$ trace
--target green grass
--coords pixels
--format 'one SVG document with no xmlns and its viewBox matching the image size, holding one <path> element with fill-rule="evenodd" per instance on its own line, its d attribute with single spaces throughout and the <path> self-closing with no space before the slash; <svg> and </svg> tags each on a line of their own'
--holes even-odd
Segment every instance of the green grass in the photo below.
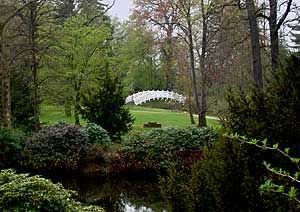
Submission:
<svg viewBox="0 0 300 212">
<path fill-rule="evenodd" d="M 143 124 L 150 122 L 156 122 L 162 124 L 162 127 L 169 127 L 173 126 L 182 127 L 191 127 L 189 115 L 182 112 L 168 110 L 162 109 L 149 108 L 138 106 L 129 106 L 130 112 L 135 118 L 135 120 L 132 131 L 143 131 L 147 130 L 143 128 Z M 42 123 L 49 124 L 53 124 L 57 123 L 61 121 L 68 123 L 74 123 L 74 117 L 69 117 L 65 116 L 63 107 L 51 106 L 47 106 L 43 106 L 41 112 L 41 119 Z M 220 123 L 216 120 L 207 118 L 208 126 L 215 128 L 220 128 Z M 81 120 L 81 124 L 85 124 L 85 120 Z"/>
</svg>

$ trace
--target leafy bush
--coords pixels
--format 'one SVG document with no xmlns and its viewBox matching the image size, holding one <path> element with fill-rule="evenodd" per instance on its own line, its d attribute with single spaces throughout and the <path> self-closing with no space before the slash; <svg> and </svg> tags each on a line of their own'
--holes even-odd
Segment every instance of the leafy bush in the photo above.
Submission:
<svg viewBox="0 0 300 212">
<path fill-rule="evenodd" d="M 117 77 L 111 77 L 107 72 L 104 79 L 101 82 L 98 88 L 93 90 L 89 90 L 82 98 L 82 104 L 83 106 L 80 112 L 83 118 L 102 127 L 108 131 L 110 136 L 114 140 L 120 140 L 122 135 L 128 132 L 131 128 L 134 119 L 130 113 L 128 108 L 124 107 L 125 103 L 125 99 L 123 96 L 123 88 Z"/>
<path fill-rule="evenodd" d="M 71 198 L 76 194 L 76 192 L 64 189 L 61 184 L 54 184 L 49 180 L 42 178 L 38 176 L 29 176 L 29 174 L 17 174 L 12 170 L 4 170 L 0 172 L 0 210 L 4 212 L 27 212 L 25 211 L 38 212 L 42 211 L 45 212 L 75 212 L 90 211 L 99 212 L 104 211 L 100 208 L 95 206 L 84 207 L 78 202 Z"/>
<path fill-rule="evenodd" d="M 16 166 L 22 150 L 25 144 L 25 136 L 23 133 L 19 131 L 15 131 L 0 127 L 0 167 L 4 167 L 8 168 L 9 167 Z"/>
<path fill-rule="evenodd" d="M 111 140 L 109 136 L 107 131 L 100 126 L 96 125 L 98 124 L 91 123 L 87 123 L 85 127 L 85 131 L 87 132 L 90 142 L 91 143 L 104 143 L 111 142 Z"/>
<path fill-rule="evenodd" d="M 63 123 L 50 126 L 46 127 L 31 137 L 27 142 L 23 153 L 24 159 L 24 165 L 29 166 L 34 169 L 58 169 L 75 170 L 78 168 L 79 162 L 89 144 L 88 134 L 81 128 L 77 126 L 69 124 L 61 124 Z"/>
<path fill-rule="evenodd" d="M 255 167 L 256 164 L 249 155 L 249 149 L 244 149 L 237 140 L 223 139 L 222 139 L 204 148 L 203 152 L 202 159 L 196 162 L 190 172 L 186 172 L 180 164 L 176 164 L 168 169 L 167 175 L 161 177 L 160 181 L 162 192 L 166 198 L 171 199 L 174 204 L 173 211 L 222 211 L 226 212 L 251 211 L 296 211 L 294 205 L 289 204 L 286 198 L 282 198 L 278 196 L 270 194 L 269 196 L 261 196 L 259 192 L 259 188 L 264 179 L 263 178 L 264 171 L 259 167 Z"/>
<path fill-rule="evenodd" d="M 300 136 L 300 97 L 300 57 L 290 56 L 281 70 L 279 70 L 274 74 L 273 78 L 263 91 L 253 88 L 249 95 L 247 95 L 241 91 L 236 93 L 231 92 L 227 98 L 229 105 L 228 114 L 226 118 L 225 124 L 232 132 L 236 132 L 241 135 L 246 135 L 251 138 L 262 140 L 266 138 L 273 144 L 278 143 L 281 149 L 287 148 L 291 148 L 291 152 L 299 155 L 300 145 L 298 141 Z"/>
<path fill-rule="evenodd" d="M 164 128 L 162 129 L 155 129 L 149 132 L 130 136 L 122 148 L 121 151 L 124 163 L 124 165 L 133 167 L 160 170 L 166 168 L 170 162 L 178 160 L 182 161 L 187 166 L 191 164 L 201 156 L 201 150 L 204 145 L 217 139 L 217 133 L 211 129 L 207 128 Z"/>
</svg>

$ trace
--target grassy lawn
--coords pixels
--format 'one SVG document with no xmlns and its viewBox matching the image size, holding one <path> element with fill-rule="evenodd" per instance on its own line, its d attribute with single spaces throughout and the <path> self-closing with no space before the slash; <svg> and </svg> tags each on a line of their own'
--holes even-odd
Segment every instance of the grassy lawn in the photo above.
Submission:
<svg viewBox="0 0 300 212">
<path fill-rule="evenodd" d="M 131 114 L 135 117 L 135 121 L 133 127 L 133 131 L 144 131 L 143 124 L 150 122 L 156 122 L 162 124 L 162 127 L 178 126 L 179 127 L 188 127 L 192 126 L 188 115 L 182 112 L 173 111 L 169 110 L 161 109 L 149 108 L 138 106 L 129 106 Z M 43 105 L 41 112 L 41 121 L 46 124 L 54 124 L 60 121 L 70 123 L 74 123 L 74 117 L 69 117 L 65 116 L 63 107 L 47 106 Z M 209 126 L 216 128 L 218 128 L 221 126 L 217 120 L 207 118 L 207 121 Z M 85 120 L 81 120 L 81 124 L 85 124 Z"/>
</svg>

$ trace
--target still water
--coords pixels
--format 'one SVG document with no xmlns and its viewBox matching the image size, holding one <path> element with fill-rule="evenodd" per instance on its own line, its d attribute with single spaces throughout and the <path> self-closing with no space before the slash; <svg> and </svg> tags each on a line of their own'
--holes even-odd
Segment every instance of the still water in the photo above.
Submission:
<svg viewBox="0 0 300 212">
<path fill-rule="evenodd" d="M 78 191 L 78 200 L 84 203 L 102 206 L 107 212 L 170 212 L 167 202 L 164 201 L 161 196 L 158 184 L 155 180 L 142 177 L 132 177 L 128 176 L 124 177 L 117 177 L 82 178 L 62 179 L 64 180 L 57 179 L 54 181 L 60 181 L 67 188 Z"/>
</svg>

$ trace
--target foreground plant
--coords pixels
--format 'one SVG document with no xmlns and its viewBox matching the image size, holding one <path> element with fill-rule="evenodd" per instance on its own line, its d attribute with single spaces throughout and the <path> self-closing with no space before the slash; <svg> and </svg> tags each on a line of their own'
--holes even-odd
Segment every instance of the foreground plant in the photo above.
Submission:
<svg viewBox="0 0 300 212">
<path fill-rule="evenodd" d="M 284 150 L 280 149 L 278 143 L 271 145 L 268 144 L 267 139 L 260 141 L 256 139 L 249 139 L 245 136 L 241 136 L 237 134 L 228 134 L 224 136 L 234 139 L 246 144 L 252 145 L 260 149 L 272 152 L 272 155 L 277 154 L 282 157 L 283 160 L 287 160 L 288 164 L 288 167 L 278 167 L 272 164 L 272 162 L 263 161 L 265 168 L 272 174 L 267 177 L 265 182 L 260 187 L 260 193 L 267 193 L 274 192 L 288 197 L 288 199 L 296 202 L 300 206 L 300 191 L 296 188 L 300 186 L 300 181 L 299 176 L 300 172 L 299 161 L 300 163 L 300 158 L 291 156 L 290 152 L 290 148 L 284 148 Z M 287 170 L 291 168 L 291 171 Z"/>
<path fill-rule="evenodd" d="M 53 184 L 50 180 L 42 178 L 39 176 L 29 176 L 29 174 L 16 174 L 15 170 L 8 169 L 10 170 L 2 170 L 0 173 L 0 211 L 8 212 L 9 211 L 19 212 L 24 211 L 37 212 L 41 211 L 48 212 L 78 212 L 87 211 L 101 212 L 105 211 L 100 207 L 92 206 L 85 207 L 79 202 L 73 199 L 77 192 L 65 189 L 61 184 Z"/>
</svg>

